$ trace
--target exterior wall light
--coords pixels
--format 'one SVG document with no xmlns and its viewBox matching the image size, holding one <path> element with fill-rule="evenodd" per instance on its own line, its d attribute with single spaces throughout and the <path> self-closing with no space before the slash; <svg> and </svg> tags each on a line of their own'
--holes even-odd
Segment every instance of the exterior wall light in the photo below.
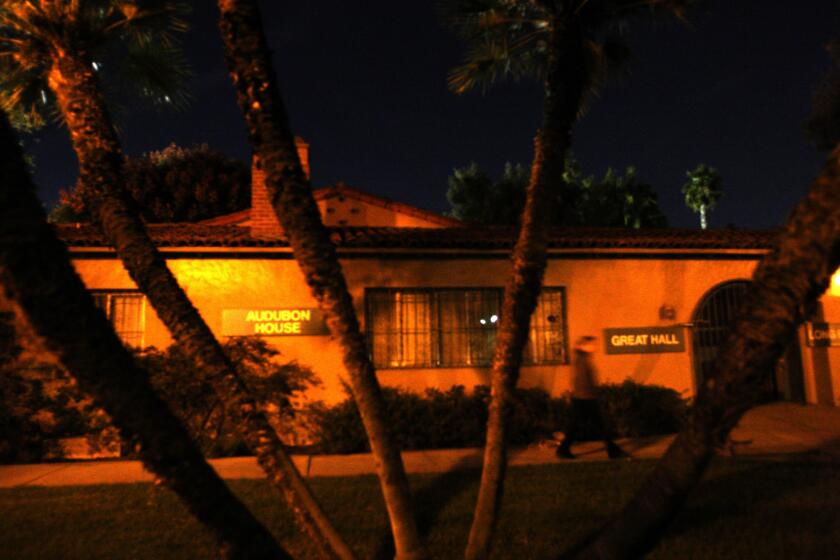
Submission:
<svg viewBox="0 0 840 560">
<path fill-rule="evenodd" d="M 669 321 L 675 320 L 676 316 L 676 311 L 674 307 L 666 304 L 663 304 L 659 309 L 659 318 L 662 320 L 671 320 Z"/>
<path fill-rule="evenodd" d="M 838 269 L 833 275 L 831 279 L 830 284 L 828 291 L 828 294 L 835 297 L 840 297 L 840 269 Z"/>
</svg>

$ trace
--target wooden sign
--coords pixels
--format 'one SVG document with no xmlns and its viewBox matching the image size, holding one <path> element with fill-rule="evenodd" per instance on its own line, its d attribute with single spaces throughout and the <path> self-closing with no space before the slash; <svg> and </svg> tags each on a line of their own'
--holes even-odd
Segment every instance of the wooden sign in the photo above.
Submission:
<svg viewBox="0 0 840 560">
<path fill-rule="evenodd" d="M 635 354 L 685 352 L 685 336 L 683 327 L 676 326 L 674 327 L 639 327 L 604 329 L 604 340 L 607 354 Z"/>
<path fill-rule="evenodd" d="M 827 347 L 840 346 L 840 324 L 834 323 L 818 323 L 806 322 L 806 344 L 810 347 Z"/>
<path fill-rule="evenodd" d="M 321 310 L 317 308 L 295 308 L 291 309 L 222 309 L 222 336 L 318 336 L 329 335 Z"/>
</svg>

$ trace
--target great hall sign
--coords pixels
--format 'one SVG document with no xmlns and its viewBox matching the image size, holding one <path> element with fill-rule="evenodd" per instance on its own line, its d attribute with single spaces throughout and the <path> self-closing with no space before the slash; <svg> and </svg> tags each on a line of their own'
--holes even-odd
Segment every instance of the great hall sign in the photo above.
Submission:
<svg viewBox="0 0 840 560">
<path fill-rule="evenodd" d="M 320 309 L 316 308 L 256 309 L 222 309 L 222 336 L 228 336 L 320 336 L 329 334 Z"/>
<path fill-rule="evenodd" d="M 685 341 L 684 328 L 680 326 L 673 327 L 640 327 L 604 329 L 604 337 L 607 354 L 667 353 L 672 352 L 685 352 Z"/>
</svg>

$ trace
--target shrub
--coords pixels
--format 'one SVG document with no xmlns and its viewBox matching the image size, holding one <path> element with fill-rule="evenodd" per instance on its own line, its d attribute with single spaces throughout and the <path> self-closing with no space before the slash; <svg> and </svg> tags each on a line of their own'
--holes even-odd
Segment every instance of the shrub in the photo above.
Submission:
<svg viewBox="0 0 840 560">
<path fill-rule="evenodd" d="M 119 434 L 112 426 L 109 416 L 75 385 L 75 381 L 57 364 L 35 361 L 21 350 L 9 318 L 0 314 L 0 408 L 0 462 L 24 462 L 60 457 L 62 452 L 58 439 L 85 436 L 92 451 L 104 450 L 119 442 Z M 152 347 L 135 351 L 137 363 L 149 373 L 152 384 L 189 431 L 207 456 L 214 457 L 248 454 L 248 450 L 224 410 L 221 402 L 209 384 L 206 373 L 175 344 L 164 351 Z M 300 414 L 304 393 L 321 383 L 311 370 L 296 363 L 278 361 L 278 352 L 256 336 L 230 339 L 223 347 L 252 395 L 287 445 L 301 444 L 311 430 L 307 423 L 309 416 Z M 132 442 L 126 442 L 127 454 L 131 454 Z"/>
<path fill-rule="evenodd" d="M 248 454 L 248 450 L 233 423 L 227 416 L 221 400 L 212 387 L 204 370 L 200 367 L 175 344 L 163 351 L 150 347 L 138 352 L 137 358 L 140 365 L 148 371 L 153 385 L 184 424 L 207 456 L 218 457 Z M 295 362 L 277 362 L 279 352 L 257 337 L 237 337 L 227 341 L 223 347 L 250 393 L 287 445 L 300 444 L 309 429 L 306 425 L 307 416 L 299 414 L 305 392 L 311 388 L 320 385 L 320 381 L 310 369 Z"/>
<path fill-rule="evenodd" d="M 686 402 L 675 390 L 660 386 L 640 384 L 629 380 L 617 385 L 603 385 L 600 389 L 600 398 L 605 420 L 617 437 L 640 437 L 678 432 L 684 420 L 687 408 Z"/>
<path fill-rule="evenodd" d="M 536 388 L 517 389 L 511 415 L 508 433 L 508 442 L 514 444 L 526 444 L 551 435 L 556 430 L 555 409 L 552 403 L 552 399 L 546 391 Z"/>
<path fill-rule="evenodd" d="M 0 418 L 0 462 L 31 462 L 40 460 L 58 451 L 57 439 L 72 434 L 84 433 L 87 429 L 85 417 L 86 403 L 82 402 L 74 383 L 65 372 L 54 364 L 39 359 L 35 338 L 30 336 L 24 337 L 16 328 L 12 313 L 0 313 Z"/>
<path fill-rule="evenodd" d="M 453 386 L 450 390 L 427 389 L 422 395 L 393 387 L 383 387 L 387 419 L 398 445 L 404 450 L 441 448 L 478 447 L 484 445 L 490 389 L 486 386 L 476 386 L 470 394 L 461 386 Z M 685 413 L 686 405 L 677 392 L 663 387 L 643 385 L 630 381 L 617 385 L 606 385 L 601 388 L 601 403 L 606 423 L 617 437 L 637 437 L 674 432 L 678 429 Z M 508 435 L 508 442 L 515 445 L 528 444 L 562 430 L 568 425 L 570 406 L 567 398 L 551 398 L 542 388 L 518 389 L 511 413 Z M 356 453 L 369 451 L 367 439 L 355 402 L 350 398 L 330 407 L 319 404 L 308 409 L 314 426 L 313 437 L 322 453 Z M 583 434 L 585 439 L 595 434 Z"/>
<path fill-rule="evenodd" d="M 489 399 L 489 388 L 485 386 L 476 387 L 469 396 L 463 386 L 454 386 L 447 391 L 428 389 L 424 392 L 429 412 L 429 422 L 423 427 L 431 433 L 429 447 L 447 448 L 460 447 L 473 447 L 483 445 Z"/>
<path fill-rule="evenodd" d="M 480 446 L 484 444 L 490 389 L 486 386 L 478 386 L 468 394 L 463 386 L 453 386 L 450 390 L 428 389 L 422 395 L 398 388 L 386 387 L 382 389 L 386 405 L 386 415 L 398 445 L 405 450 Z M 314 418 L 315 431 L 313 435 L 322 453 L 355 453 L 368 451 L 369 447 L 358 410 L 353 399 L 349 398 L 331 407 L 320 405 L 309 409 Z M 552 402 L 547 393 L 539 389 L 518 389 L 511 413 L 509 441 L 514 444 L 528 443 L 551 433 L 555 422 Z"/>
</svg>

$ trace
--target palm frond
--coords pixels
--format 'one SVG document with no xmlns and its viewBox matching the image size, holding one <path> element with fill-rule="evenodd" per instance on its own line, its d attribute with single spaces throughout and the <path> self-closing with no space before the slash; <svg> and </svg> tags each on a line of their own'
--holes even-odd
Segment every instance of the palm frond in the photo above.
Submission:
<svg viewBox="0 0 840 560">
<path fill-rule="evenodd" d="M 153 42 L 162 43 L 166 45 L 177 45 L 176 36 L 185 32 L 189 27 L 186 18 L 190 11 L 189 4 L 182 2 L 162 0 L 147 0 L 139 1 L 113 0 L 107 29 L 108 33 L 116 33 L 122 35 L 124 39 L 141 45 L 146 45 Z"/>
<path fill-rule="evenodd" d="M 467 51 L 462 64 L 451 71 L 448 80 L 450 89 L 458 94 L 478 86 L 485 89 L 495 81 L 505 78 L 517 80 L 527 76 L 541 78 L 545 63 L 547 26 L 544 12 L 530 2 L 507 0 L 456 0 L 449 5 L 445 17 L 467 43 Z"/>
<path fill-rule="evenodd" d="M 630 51 L 621 40 L 629 20 L 645 15 L 657 17 L 667 14 L 685 20 L 688 9 L 698 4 L 703 0 L 450 0 L 439 4 L 439 10 L 446 23 L 464 39 L 467 48 L 463 63 L 450 72 L 448 82 L 451 90 L 461 93 L 477 86 L 484 88 L 503 78 L 520 79 L 525 76 L 543 78 L 548 60 L 548 36 L 552 28 L 562 33 L 568 28 L 580 34 L 582 58 L 580 62 L 588 100 L 592 98 L 609 77 L 626 68 Z"/>
<path fill-rule="evenodd" d="M 57 114 L 52 105 L 53 97 L 45 83 L 45 78 L 56 58 L 63 53 L 73 53 L 92 64 L 106 86 L 117 80 L 120 86 L 135 86 L 138 94 L 151 98 L 156 105 L 182 108 L 189 99 L 183 84 L 190 73 L 187 64 L 179 49 L 177 34 L 185 30 L 189 4 L 175 0 L 59 0 L 49 3 L 38 0 L 5 0 L 0 3 L 0 99 L 5 109 L 46 116 Z"/>
<path fill-rule="evenodd" d="M 17 112 L 31 116 L 38 121 L 53 116 L 50 105 L 55 101 L 39 68 L 27 68 L 17 65 L 7 63 L 6 57 L 0 57 L 0 103 L 5 111 L 9 113 Z"/>
<path fill-rule="evenodd" d="M 500 79 L 509 79 L 516 81 L 528 77 L 541 78 L 545 65 L 544 59 L 546 51 L 543 38 L 539 33 L 520 37 L 514 41 L 503 38 L 496 40 L 489 40 L 473 45 L 461 66 L 457 67 L 450 72 L 448 79 L 449 89 L 456 93 L 463 93 L 475 87 L 481 87 L 482 91 Z M 544 43 L 541 45 L 534 45 L 534 43 Z"/>
<path fill-rule="evenodd" d="M 148 99 L 158 106 L 184 109 L 192 99 L 186 87 L 186 82 L 192 75 L 189 66 L 180 49 L 161 43 L 143 45 L 129 44 L 123 65 L 120 69 L 126 78 L 135 80 L 135 88 L 139 94 Z"/>
</svg>

